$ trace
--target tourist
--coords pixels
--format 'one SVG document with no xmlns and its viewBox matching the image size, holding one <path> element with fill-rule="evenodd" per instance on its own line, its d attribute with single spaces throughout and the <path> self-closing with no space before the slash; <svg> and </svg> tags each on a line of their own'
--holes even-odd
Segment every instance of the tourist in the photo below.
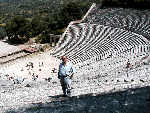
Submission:
<svg viewBox="0 0 150 113">
<path fill-rule="evenodd" d="M 126 67 L 127 69 L 130 68 L 131 68 L 131 64 L 129 60 L 130 59 L 128 59 Z"/>
<path fill-rule="evenodd" d="M 59 77 L 60 81 L 64 95 L 65 96 L 71 96 L 71 89 L 70 84 L 71 86 L 71 80 L 73 76 L 73 75 L 75 72 L 75 70 L 71 63 L 67 61 L 67 57 L 66 56 L 62 56 L 61 58 L 62 62 L 61 64 L 60 62 L 58 74 L 58 79 Z"/>
</svg>

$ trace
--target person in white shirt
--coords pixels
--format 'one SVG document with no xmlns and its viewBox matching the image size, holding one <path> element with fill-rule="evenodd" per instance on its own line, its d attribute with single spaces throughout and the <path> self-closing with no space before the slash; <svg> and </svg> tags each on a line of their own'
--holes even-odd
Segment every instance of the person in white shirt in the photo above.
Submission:
<svg viewBox="0 0 150 113">
<path fill-rule="evenodd" d="M 63 56 L 61 57 L 62 63 L 60 63 L 59 68 L 58 75 L 58 79 L 59 77 L 60 81 L 64 95 L 65 96 L 71 96 L 71 85 L 70 87 L 71 83 L 71 79 L 74 73 L 75 73 L 75 69 L 70 62 L 67 61 L 67 57 L 65 56 Z"/>
</svg>

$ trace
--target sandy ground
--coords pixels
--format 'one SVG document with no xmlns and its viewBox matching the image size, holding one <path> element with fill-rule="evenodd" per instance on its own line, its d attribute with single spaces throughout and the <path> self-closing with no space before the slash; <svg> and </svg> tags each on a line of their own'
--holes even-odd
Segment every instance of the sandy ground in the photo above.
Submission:
<svg viewBox="0 0 150 113">
<path fill-rule="evenodd" d="M 28 105 L 31 103 L 35 103 L 40 101 L 49 100 L 48 98 L 49 94 L 50 96 L 54 95 L 61 94 L 61 87 L 59 87 L 59 91 L 57 91 L 58 87 L 54 88 L 55 87 L 55 83 L 59 83 L 59 79 L 57 77 L 57 73 L 59 62 L 59 60 L 51 56 L 49 52 L 45 52 L 43 53 L 35 54 L 19 59 L 16 60 L 2 65 L 0 65 L 0 113 L 4 113 L 5 112 L 9 109 L 23 106 Z M 55 67 L 56 70 L 54 72 L 52 71 Z M 30 84 L 29 88 L 28 88 L 27 84 Z M 48 78 L 50 78 L 50 82 L 49 83 Z M 33 66 L 31 66 L 31 63 L 33 63 Z M 16 83 L 19 81 L 20 84 Z"/>
<path fill-rule="evenodd" d="M 36 54 L 29 56 L 28 56 L 24 58 L 18 59 L 9 63 L 5 64 L 0 66 L 0 73 L 2 74 L 6 74 L 4 75 L 8 74 L 11 77 L 16 77 L 14 78 L 21 77 L 28 79 L 32 79 L 32 77 L 38 75 L 39 79 L 47 78 L 48 77 L 52 77 L 50 76 L 55 75 L 57 74 L 52 72 L 53 68 L 55 68 L 56 70 L 55 72 L 57 72 L 58 64 L 59 66 L 59 60 L 51 56 L 50 56 L 49 52 L 45 52 L 47 53 L 43 53 L 36 55 Z M 31 64 L 32 62 L 33 66 L 32 68 Z"/>
</svg>

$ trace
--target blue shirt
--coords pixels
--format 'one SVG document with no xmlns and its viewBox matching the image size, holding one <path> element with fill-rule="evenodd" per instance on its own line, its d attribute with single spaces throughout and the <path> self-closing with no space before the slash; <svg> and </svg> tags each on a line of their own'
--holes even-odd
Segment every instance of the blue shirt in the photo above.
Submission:
<svg viewBox="0 0 150 113">
<path fill-rule="evenodd" d="M 66 76 L 71 74 L 69 73 L 75 73 L 75 69 L 74 68 L 70 62 L 67 62 L 66 65 L 63 65 L 63 63 L 60 63 L 59 68 L 58 76 L 62 77 L 60 76 Z"/>
</svg>

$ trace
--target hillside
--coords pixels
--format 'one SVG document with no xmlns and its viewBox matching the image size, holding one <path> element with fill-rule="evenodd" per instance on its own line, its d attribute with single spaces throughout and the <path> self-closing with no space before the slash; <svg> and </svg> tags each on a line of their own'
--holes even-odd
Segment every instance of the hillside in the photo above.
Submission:
<svg viewBox="0 0 150 113">
<path fill-rule="evenodd" d="M 16 30 L 17 29 L 21 29 L 22 33 L 24 33 L 24 35 L 28 34 L 28 38 L 29 38 L 37 36 L 43 32 L 45 32 L 45 33 L 44 37 L 47 37 L 47 39 L 42 39 L 43 41 L 39 41 L 43 43 L 48 42 L 49 42 L 49 37 L 45 36 L 45 35 L 52 34 L 62 34 L 63 30 L 68 25 L 70 21 L 81 19 L 82 17 L 87 11 L 91 5 L 91 4 L 95 1 L 90 0 L 83 1 L 85 0 L 74 0 L 70 1 L 66 0 L 1 0 L 0 3 L 0 25 L 5 25 L 7 26 L 4 28 L 2 28 L 3 26 L 0 26 L 0 39 L 2 39 L 6 37 L 6 33 L 2 32 L 6 30 L 7 35 L 12 34 L 14 33 L 8 33 L 7 29 L 11 29 L 9 32 L 14 31 L 16 35 Z M 26 28 L 22 25 L 23 20 L 26 24 Z M 17 25 L 16 29 L 15 30 L 12 25 L 16 26 Z M 22 22 L 20 24 L 20 20 L 21 18 Z M 41 37 L 38 39 L 36 40 L 41 40 L 41 38 Z M 18 37 L 21 34 L 17 34 Z M 14 22 L 16 21 L 16 18 L 18 22 Z M 94 0 L 96 1 L 100 1 L 98 0 Z"/>
<path fill-rule="evenodd" d="M 48 16 L 46 15 L 52 16 L 52 15 L 57 13 L 62 9 L 63 5 L 67 4 L 70 1 L 66 0 L 0 0 L 0 23 L 8 21 L 8 19 L 12 18 L 14 16 L 20 15 L 24 16 L 28 18 L 30 18 L 36 15 L 37 15 Z M 89 4 L 89 7 L 91 3 L 89 1 L 91 0 L 85 0 L 87 1 L 81 0 L 74 0 L 75 2 L 79 2 L 79 4 L 84 5 L 84 3 L 87 7 Z M 86 9 L 80 9 L 83 11 Z"/>
</svg>

